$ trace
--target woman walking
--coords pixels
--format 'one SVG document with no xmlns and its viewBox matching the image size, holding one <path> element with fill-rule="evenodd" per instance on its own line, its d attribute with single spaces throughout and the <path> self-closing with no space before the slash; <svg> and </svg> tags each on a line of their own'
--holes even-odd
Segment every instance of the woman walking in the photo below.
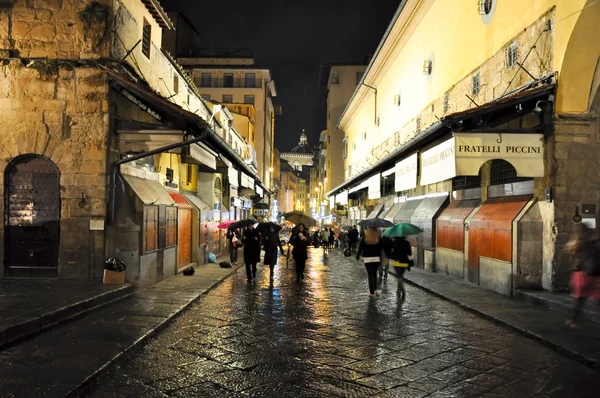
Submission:
<svg viewBox="0 0 600 398">
<path fill-rule="evenodd" d="M 239 233 L 239 229 L 233 230 L 228 228 L 226 235 L 226 237 L 229 243 L 230 257 L 230 263 L 233 264 L 237 263 L 238 259 L 238 249 L 240 236 Z"/>
<path fill-rule="evenodd" d="M 251 282 L 255 277 L 256 279 L 257 264 L 260 258 L 261 244 L 259 232 L 255 230 L 253 225 L 251 223 L 244 232 L 242 241 L 244 245 L 244 260 L 248 282 Z"/>
<path fill-rule="evenodd" d="M 592 232 L 588 229 L 586 225 L 581 223 L 576 225 L 576 230 L 572 239 L 567 243 L 566 252 L 572 256 L 573 262 L 573 270 L 570 283 L 571 293 L 575 300 L 572 318 L 566 321 L 565 326 L 568 328 L 574 328 L 577 326 L 576 322 L 587 299 L 593 299 L 600 300 L 600 269 L 598 269 L 600 264 L 600 243 L 597 238 L 591 236 Z"/>
<path fill-rule="evenodd" d="M 369 228 L 365 233 L 365 237 L 361 240 L 356 257 L 357 261 L 360 259 L 361 253 L 367 271 L 368 277 L 370 297 L 374 297 L 377 284 L 377 272 L 381 261 L 382 245 L 380 241 L 377 229 Z"/>
<path fill-rule="evenodd" d="M 412 247 L 405 237 L 395 237 L 393 244 L 393 248 L 391 252 L 390 258 L 395 270 L 396 275 L 398 278 L 398 288 L 397 293 L 403 302 L 406 298 L 406 294 L 404 284 L 404 273 L 408 268 L 409 270 L 413 260 L 409 259 L 412 254 Z"/>
<path fill-rule="evenodd" d="M 270 266 L 270 279 L 273 280 L 274 272 L 274 267 L 277 263 L 277 249 L 280 249 L 282 256 L 284 252 L 278 233 L 273 225 L 270 225 L 268 231 L 264 238 L 265 256 L 264 260 L 264 264 Z"/>
<path fill-rule="evenodd" d="M 328 251 L 329 247 L 329 242 L 330 232 L 327 226 L 325 228 L 322 233 L 322 237 L 323 251 L 326 252 Z"/>
<path fill-rule="evenodd" d="M 308 245 L 307 234 L 309 233 L 303 223 L 298 224 L 296 233 L 291 237 L 290 242 L 293 246 L 292 255 L 295 262 L 297 281 L 299 284 L 304 278 L 304 273 L 306 261 L 308 256 L 307 249 Z"/>
<path fill-rule="evenodd" d="M 382 252 L 382 259 L 381 264 L 379 268 L 379 280 L 383 279 L 387 280 L 389 270 L 391 253 L 393 249 L 394 244 L 392 239 L 388 237 L 381 237 L 381 241 L 383 249 Z"/>
</svg>

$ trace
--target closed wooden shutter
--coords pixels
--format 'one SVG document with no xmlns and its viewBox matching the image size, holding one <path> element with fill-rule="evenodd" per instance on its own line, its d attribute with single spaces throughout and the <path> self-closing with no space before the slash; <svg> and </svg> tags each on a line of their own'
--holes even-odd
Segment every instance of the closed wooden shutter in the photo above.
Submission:
<svg viewBox="0 0 600 398">
<path fill-rule="evenodd" d="M 171 247 L 177 245 L 177 207 L 170 206 L 166 208 L 166 221 L 167 225 L 166 234 L 166 247 Z"/>
<path fill-rule="evenodd" d="M 158 206 L 144 206 L 143 233 L 142 240 L 143 238 L 143 251 L 144 253 L 152 251 L 157 250 L 158 246 Z"/>
</svg>

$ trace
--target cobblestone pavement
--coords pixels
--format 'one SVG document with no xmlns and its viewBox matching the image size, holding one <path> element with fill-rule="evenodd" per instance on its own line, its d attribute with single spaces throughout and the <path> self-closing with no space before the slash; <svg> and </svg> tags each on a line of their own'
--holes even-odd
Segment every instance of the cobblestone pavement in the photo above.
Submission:
<svg viewBox="0 0 600 398">
<path fill-rule="evenodd" d="M 374 299 L 369 297 L 365 267 L 334 252 L 324 258 L 321 250 L 311 249 L 305 282 L 296 284 L 292 264 L 286 267 L 284 259 L 280 259 L 274 283 L 270 286 L 268 268 L 260 266 L 258 281 L 248 285 L 243 268 L 195 305 L 146 346 L 130 363 L 99 381 L 97 389 L 87 396 L 98 397 L 363 397 L 597 397 L 600 386 L 600 373 L 520 335 L 511 332 L 417 289 L 407 287 L 407 301 L 401 306 L 396 297 L 396 279 L 391 276 Z"/>
</svg>

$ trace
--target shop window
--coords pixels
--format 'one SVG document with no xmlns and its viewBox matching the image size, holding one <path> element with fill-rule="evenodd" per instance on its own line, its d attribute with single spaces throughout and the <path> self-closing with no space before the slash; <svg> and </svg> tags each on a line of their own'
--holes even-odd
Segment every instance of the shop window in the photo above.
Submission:
<svg viewBox="0 0 600 398">
<path fill-rule="evenodd" d="M 530 177 L 521 177 L 517 176 L 517 172 L 515 168 L 508 162 L 500 159 L 492 160 L 490 175 L 490 186 L 496 185 L 507 184 L 534 180 Z"/>
<path fill-rule="evenodd" d="M 151 26 L 149 22 L 144 18 L 143 23 L 142 46 L 142 53 L 146 58 L 150 59 L 151 39 Z"/>
<path fill-rule="evenodd" d="M 143 235 L 143 253 L 151 252 L 158 249 L 158 206 L 145 206 L 143 212 L 143 227 L 142 231 Z"/>
<path fill-rule="evenodd" d="M 460 176 L 452 178 L 452 190 L 454 191 L 470 189 L 475 188 L 481 188 L 481 170 L 478 176 Z"/>
<path fill-rule="evenodd" d="M 171 247 L 177 245 L 177 207 L 171 206 L 166 207 L 166 243 L 165 247 Z"/>
</svg>

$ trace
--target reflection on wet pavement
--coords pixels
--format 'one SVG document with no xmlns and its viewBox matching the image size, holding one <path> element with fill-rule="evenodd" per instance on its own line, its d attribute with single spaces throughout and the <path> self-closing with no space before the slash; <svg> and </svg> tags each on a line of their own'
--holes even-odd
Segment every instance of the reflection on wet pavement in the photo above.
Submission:
<svg viewBox="0 0 600 398">
<path fill-rule="evenodd" d="M 335 251 L 324 257 L 322 250 L 311 249 L 304 283 L 296 284 L 292 260 L 287 266 L 284 258 L 280 258 L 274 281 L 270 283 L 268 267 L 259 266 L 258 281 L 247 284 L 243 268 L 215 289 L 174 322 L 139 353 L 134 360 L 101 382 L 92 397 L 367 397 L 595 397 L 600 386 L 599 373 L 534 342 L 417 289 L 407 286 L 407 299 L 402 306 L 396 296 L 396 279 L 392 276 L 382 283 L 378 296 L 369 298 L 365 266 Z"/>
</svg>

